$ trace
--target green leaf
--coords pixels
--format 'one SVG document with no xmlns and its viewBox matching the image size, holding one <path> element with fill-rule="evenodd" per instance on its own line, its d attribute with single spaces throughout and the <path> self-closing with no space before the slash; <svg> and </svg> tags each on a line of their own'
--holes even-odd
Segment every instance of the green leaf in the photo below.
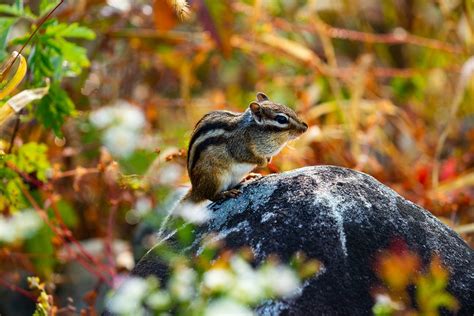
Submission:
<svg viewBox="0 0 474 316">
<path fill-rule="evenodd" d="M 90 29 L 86 27 L 82 26 L 76 23 L 69 24 L 62 23 L 48 27 L 45 33 L 47 35 L 51 35 L 57 38 L 61 37 L 68 38 L 77 38 L 91 40 L 95 38 L 95 32 Z"/>
<path fill-rule="evenodd" d="M 52 63 L 48 55 L 49 50 L 42 45 L 42 43 L 38 43 L 38 44 L 34 46 L 32 50 L 28 59 L 28 63 L 30 66 L 30 72 L 32 73 L 32 77 L 33 85 L 36 86 L 43 85 L 43 81 L 45 77 L 52 77 L 54 72 L 54 68 Z"/>
<path fill-rule="evenodd" d="M 21 171 L 27 174 L 35 174 L 38 179 L 42 181 L 47 181 L 47 172 L 51 167 L 49 161 L 47 157 L 47 146 L 44 144 L 40 144 L 33 142 L 25 144 L 18 149 L 17 153 L 13 155 L 9 155 L 7 159 L 14 163 L 17 168 Z"/>
<path fill-rule="evenodd" d="M 73 38 L 82 38 L 89 39 L 94 38 L 95 34 L 87 28 L 81 27 L 76 23 L 69 25 L 62 23 L 49 23 L 42 35 L 38 36 L 37 44 L 34 47 L 29 59 L 35 85 L 41 84 L 45 77 L 53 77 L 55 81 L 59 81 L 65 76 L 76 76 L 80 74 L 82 69 L 89 66 L 90 62 L 87 56 L 87 50 L 80 46 L 67 40 L 66 37 Z"/>
<path fill-rule="evenodd" d="M 57 208 L 60 215 L 64 223 L 67 227 L 72 228 L 76 226 L 79 220 L 75 210 L 66 200 L 61 200 L 57 202 Z M 54 218 L 55 214 L 51 208 L 48 211 L 49 217 Z"/>
<path fill-rule="evenodd" d="M 1 13 L 14 16 L 16 17 L 20 17 L 22 14 L 22 10 L 19 8 L 12 6 L 4 4 L 0 4 L 0 13 Z"/>
<path fill-rule="evenodd" d="M 394 315 L 394 311 L 395 312 L 393 308 L 387 304 L 378 303 L 373 306 L 372 311 L 373 315 L 378 316 L 389 316 Z"/>
<path fill-rule="evenodd" d="M 65 91 L 57 83 L 53 83 L 50 87 L 49 93 L 41 99 L 36 109 L 35 116 L 46 128 L 51 128 L 56 136 L 62 136 L 61 127 L 67 117 L 73 115 L 75 112 L 75 106 Z"/>
<path fill-rule="evenodd" d="M 0 211 L 8 208 L 11 213 L 15 212 L 28 206 L 27 202 L 25 198 L 22 193 L 21 188 L 24 185 L 21 179 L 17 174 L 10 170 L 6 167 L 0 167 L 0 179 L 2 179 L 0 182 Z"/>
<path fill-rule="evenodd" d="M 16 5 L 12 5 L 0 4 L 0 14 L 4 14 L 9 15 L 16 17 L 20 17 L 30 19 L 37 19 L 37 16 L 36 16 L 32 13 L 30 8 L 28 6 L 25 10 L 22 3 L 17 3 Z"/>
<path fill-rule="evenodd" d="M 49 78 L 52 83 L 48 94 L 40 100 L 35 112 L 36 119 L 46 127 L 52 129 L 55 134 L 61 136 L 61 127 L 67 117 L 73 115 L 75 107 L 65 91 L 60 88 L 60 82 L 66 76 L 76 76 L 80 74 L 82 69 L 90 65 L 86 49 L 67 39 L 85 39 L 89 40 L 95 38 L 95 34 L 91 29 L 81 26 L 77 23 L 68 24 L 64 23 L 59 23 L 57 19 L 50 19 L 43 24 L 42 29 L 35 38 L 34 45 L 31 50 L 28 60 L 31 77 L 31 86 L 36 87 L 44 86 L 45 78 Z M 22 44 L 28 39 L 28 34 L 11 42 L 14 44 Z M 52 6 L 49 1 L 43 1 L 40 3 L 45 11 L 48 6 Z M 36 26 L 32 25 L 31 32 L 33 32 Z"/>
<path fill-rule="evenodd" d="M 86 49 L 63 39 L 56 39 L 58 44 L 61 49 L 62 56 L 64 60 L 68 61 L 68 68 L 75 74 L 80 74 L 82 68 L 87 67 L 90 65 L 89 59 L 87 57 L 87 53 Z"/>
<path fill-rule="evenodd" d="M 33 236 L 25 241 L 25 247 L 28 253 L 36 254 L 32 256 L 32 260 L 38 273 L 43 276 L 48 276 L 52 273 L 55 262 L 54 249 L 52 242 L 54 235 L 50 228 L 44 224 L 43 227 Z"/>
<path fill-rule="evenodd" d="M 18 10 L 23 11 L 24 5 L 23 0 L 15 0 L 15 6 Z"/>
<path fill-rule="evenodd" d="M 0 17 L 0 50 L 4 50 L 6 47 L 7 38 L 11 27 L 18 19 L 13 17 Z"/>
<path fill-rule="evenodd" d="M 129 157 L 120 161 L 121 168 L 123 168 L 124 172 L 128 174 L 136 174 L 143 175 L 149 167 L 156 157 L 156 153 L 144 150 L 137 150 Z"/>
<path fill-rule="evenodd" d="M 58 1 L 44 0 L 42 0 L 40 3 L 40 16 L 44 15 L 50 12 L 58 3 Z"/>
</svg>

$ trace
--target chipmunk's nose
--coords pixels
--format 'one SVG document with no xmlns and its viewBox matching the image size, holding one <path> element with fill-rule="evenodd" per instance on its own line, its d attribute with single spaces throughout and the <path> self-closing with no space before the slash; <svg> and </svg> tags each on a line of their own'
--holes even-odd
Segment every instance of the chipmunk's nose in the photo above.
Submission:
<svg viewBox="0 0 474 316">
<path fill-rule="evenodd" d="M 308 125 L 304 122 L 302 122 L 302 127 L 300 128 L 303 134 L 308 128 Z"/>
</svg>

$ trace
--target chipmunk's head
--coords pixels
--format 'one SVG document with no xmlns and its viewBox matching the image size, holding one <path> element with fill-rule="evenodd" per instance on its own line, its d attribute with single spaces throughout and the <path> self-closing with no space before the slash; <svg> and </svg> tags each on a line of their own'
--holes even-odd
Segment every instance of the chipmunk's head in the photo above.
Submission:
<svg viewBox="0 0 474 316">
<path fill-rule="evenodd" d="M 252 114 L 252 116 L 257 125 L 262 128 L 276 134 L 280 134 L 283 139 L 286 135 L 286 141 L 296 138 L 306 131 L 309 126 L 301 120 L 293 110 L 286 106 L 272 102 L 263 92 L 257 92 L 257 100 L 250 103 L 249 108 Z"/>
</svg>

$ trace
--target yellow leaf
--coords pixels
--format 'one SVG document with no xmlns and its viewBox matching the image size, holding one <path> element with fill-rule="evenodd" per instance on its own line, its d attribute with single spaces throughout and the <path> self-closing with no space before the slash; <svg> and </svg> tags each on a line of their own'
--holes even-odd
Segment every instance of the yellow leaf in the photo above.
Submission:
<svg viewBox="0 0 474 316">
<path fill-rule="evenodd" d="M 12 55 L 15 57 L 13 58 L 17 58 L 19 59 L 19 63 L 15 73 L 11 79 L 6 85 L 0 92 L 0 99 L 2 99 L 10 94 L 18 85 L 22 80 L 26 74 L 27 68 L 27 64 L 25 59 L 22 55 L 15 51 Z"/>
</svg>

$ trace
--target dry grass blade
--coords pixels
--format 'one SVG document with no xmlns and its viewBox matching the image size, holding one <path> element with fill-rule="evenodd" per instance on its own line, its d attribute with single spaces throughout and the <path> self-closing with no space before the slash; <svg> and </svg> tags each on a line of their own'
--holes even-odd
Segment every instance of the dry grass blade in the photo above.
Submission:
<svg viewBox="0 0 474 316">
<path fill-rule="evenodd" d="M 472 172 L 467 174 L 459 176 L 454 179 L 450 181 L 443 182 L 436 187 L 433 188 L 430 192 L 430 194 L 448 193 L 462 188 L 473 187 L 474 185 L 474 172 Z"/>
<path fill-rule="evenodd" d="M 349 109 L 348 122 L 351 135 L 357 135 L 360 126 L 361 114 L 360 104 L 366 87 L 366 79 L 369 68 L 373 61 L 373 57 L 370 55 L 363 55 L 359 61 L 359 66 L 355 74 L 350 86 L 351 90 L 351 99 Z M 355 137 L 351 143 L 351 152 L 353 157 L 358 160 L 361 154 L 361 145 L 359 142 L 357 137 Z"/>
<path fill-rule="evenodd" d="M 263 33 L 260 37 L 261 41 L 265 44 L 269 46 L 277 49 L 296 59 L 301 62 L 303 62 L 315 67 L 319 72 L 324 74 L 327 73 L 326 67 L 319 57 L 311 50 L 305 46 L 298 43 L 282 37 L 269 33 Z"/>
<path fill-rule="evenodd" d="M 462 225 L 455 228 L 454 229 L 457 233 L 462 234 L 467 234 L 474 233 L 474 223 L 472 223 L 470 224 Z"/>
</svg>

